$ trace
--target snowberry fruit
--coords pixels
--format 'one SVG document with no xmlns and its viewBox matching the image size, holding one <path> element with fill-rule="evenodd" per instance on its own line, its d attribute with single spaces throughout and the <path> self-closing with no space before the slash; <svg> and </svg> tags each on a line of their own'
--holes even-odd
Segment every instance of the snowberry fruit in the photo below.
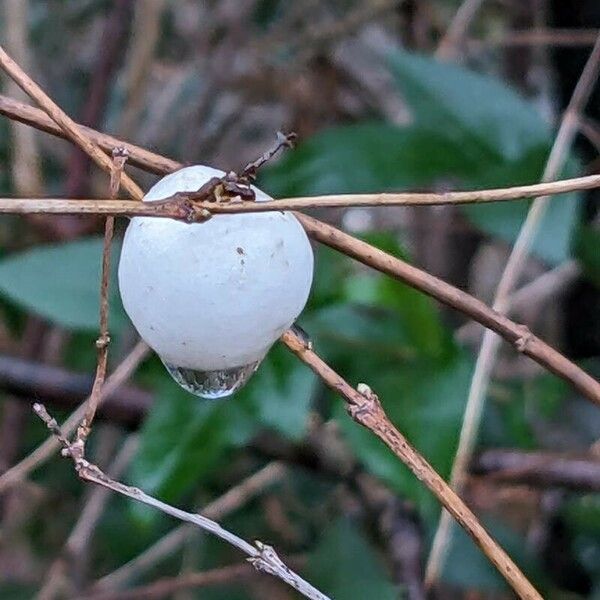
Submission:
<svg viewBox="0 0 600 600">
<path fill-rule="evenodd" d="M 157 353 L 174 379 L 184 388 L 196 395 L 207 398 L 226 397 L 241 387 L 255 371 L 273 343 L 293 322 L 305 306 L 313 277 L 313 253 L 305 232 L 291 212 L 273 212 L 217 215 L 203 223 L 190 224 L 170 219 L 147 217 L 132 218 L 124 238 L 118 272 L 120 292 L 125 310 L 141 336 Z M 145 202 L 162 200 L 179 192 L 195 191 L 212 178 L 225 175 L 222 171 L 201 165 L 184 168 L 163 178 L 144 197 Z M 257 202 L 273 200 L 254 187 Z"/>
</svg>

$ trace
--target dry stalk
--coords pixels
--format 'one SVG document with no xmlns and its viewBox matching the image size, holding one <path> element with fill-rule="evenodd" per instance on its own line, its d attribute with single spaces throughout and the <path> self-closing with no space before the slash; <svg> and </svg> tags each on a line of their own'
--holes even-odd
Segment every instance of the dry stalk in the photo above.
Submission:
<svg viewBox="0 0 600 600">
<path fill-rule="evenodd" d="M 360 384 L 356 390 L 330 367 L 295 333 L 288 331 L 282 337 L 282 341 L 334 391 L 343 397 L 347 405 L 347 411 L 354 420 L 368 429 L 383 441 L 394 453 L 435 496 L 472 538 L 503 576 L 520 598 L 541 600 L 541 596 L 505 552 L 480 524 L 477 518 L 461 499 L 437 473 L 433 468 L 392 424 L 385 413 L 378 397 L 364 384 Z"/>
<path fill-rule="evenodd" d="M 117 588 L 125 584 L 132 579 L 136 579 L 167 557 L 171 555 L 184 544 L 190 529 L 189 525 L 181 525 L 171 531 L 141 553 L 114 571 L 99 579 L 92 589 L 109 590 Z M 262 469 L 231 488 L 224 494 L 207 505 L 200 511 L 205 516 L 215 520 L 219 520 L 232 513 L 285 475 L 286 470 L 283 464 L 278 462 L 272 462 Z"/>
<path fill-rule="evenodd" d="M 488 329 L 484 334 L 473 374 L 451 476 L 451 484 L 454 489 L 460 489 L 465 479 L 477 439 L 485 401 L 494 364 L 501 340 Z M 548 181 L 558 176 L 577 132 L 581 114 L 593 89 L 600 66 L 600 34 L 578 81 L 562 120 L 543 173 L 543 181 Z M 497 288 L 492 308 L 500 314 L 506 313 L 510 307 L 512 291 L 517 284 L 530 248 L 538 231 L 550 201 L 547 195 L 538 198 L 532 203 L 510 255 Z M 451 537 L 451 520 L 447 513 L 443 512 L 434 538 L 426 570 L 426 582 L 429 587 L 438 579 L 443 568 Z"/>
<path fill-rule="evenodd" d="M 138 488 L 129 486 L 112 479 L 97 466 L 87 461 L 81 453 L 80 448 L 69 441 L 62 432 L 55 419 L 50 416 L 42 404 L 34 404 L 33 409 L 60 443 L 63 455 L 72 459 L 77 474 L 84 481 L 96 484 L 158 510 L 177 519 L 194 525 L 232 545 L 248 556 L 248 560 L 256 570 L 269 574 L 280 579 L 310 600 L 330 600 L 287 566 L 280 558 L 272 547 L 257 540 L 253 545 L 222 527 L 218 523 L 199 514 L 189 513 L 161 501 L 147 494 Z"/>
<path fill-rule="evenodd" d="M 254 213 L 287 210 L 305 210 L 315 208 L 333 208 L 391 206 L 426 206 L 505 202 L 600 188 L 600 174 L 543 183 L 506 188 L 438 193 L 390 193 L 330 195 L 307 197 L 285 198 L 268 202 L 218 202 L 197 200 L 190 195 L 182 193 L 160 202 L 147 203 L 125 200 L 103 199 L 31 198 L 0 198 L 0 213 L 15 214 L 64 214 L 79 215 L 84 214 L 122 216 L 149 216 L 192 221 L 202 221 L 212 214 Z"/>
<path fill-rule="evenodd" d="M 79 447 L 83 457 L 85 443 L 91 431 L 91 427 L 100 401 L 100 394 L 105 381 L 108 358 L 108 348 L 110 341 L 110 337 L 108 325 L 109 307 L 109 292 L 111 247 L 114 230 L 114 216 L 106 218 L 104 234 L 101 273 L 100 300 L 100 334 L 96 342 L 98 352 L 96 373 L 85 415 L 77 431 L 75 444 Z M 127 159 L 127 152 L 123 147 L 113 149 L 113 160 L 109 185 L 110 197 L 114 199 L 118 192 L 125 163 Z"/>
</svg>

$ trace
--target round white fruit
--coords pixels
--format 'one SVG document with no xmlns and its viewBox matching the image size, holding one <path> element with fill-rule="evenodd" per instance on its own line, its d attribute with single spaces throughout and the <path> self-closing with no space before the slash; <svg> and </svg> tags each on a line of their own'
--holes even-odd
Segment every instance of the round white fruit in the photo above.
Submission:
<svg viewBox="0 0 600 600">
<path fill-rule="evenodd" d="M 293 322 L 305 306 L 313 277 L 313 253 L 305 232 L 291 213 L 274 212 L 218 215 L 203 223 L 189 224 L 169 219 L 146 217 L 133 217 L 125 235 L 118 272 L 120 292 L 125 310 L 141 336 L 165 362 L 182 368 L 209 371 L 239 367 L 262 359 L 270 347 Z M 170 174 L 154 185 L 143 200 L 147 202 L 161 200 L 180 192 L 197 190 L 212 177 L 222 177 L 224 172 L 205 166 L 191 166 Z M 272 200 L 265 193 L 255 188 L 257 201 Z"/>
</svg>

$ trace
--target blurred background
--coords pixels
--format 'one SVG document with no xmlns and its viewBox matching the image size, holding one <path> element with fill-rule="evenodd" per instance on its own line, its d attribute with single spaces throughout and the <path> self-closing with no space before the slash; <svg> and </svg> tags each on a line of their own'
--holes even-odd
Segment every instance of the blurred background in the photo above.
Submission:
<svg viewBox="0 0 600 600">
<path fill-rule="evenodd" d="M 600 29 L 598 0 L 466 0 L 226 0 L 0 0 L 0 32 L 7 51 L 78 121 L 184 162 L 237 170 L 272 145 L 277 130 L 298 132 L 300 145 L 261 172 L 259 185 L 274 197 L 328 193 L 398 190 L 437 191 L 534 183 L 540 179 L 557 125 Z M 204 402 L 180 390 L 153 355 L 103 405 L 90 442 L 91 459 L 145 491 L 190 510 L 213 502 L 212 515 L 241 536 L 270 543 L 321 590 L 336 599 L 424 597 L 423 570 L 439 515 L 439 504 L 384 446 L 348 418 L 340 401 L 283 347 L 276 347 L 245 389 L 226 401 Z M 0 597 L 5 598 L 294 598 L 294 593 L 275 580 L 238 566 L 242 557 L 230 547 L 196 531 L 181 530 L 173 520 L 82 484 L 57 453 L 16 479 L 0 479 Z M 600 411 L 535 363 L 504 345 L 494 370 L 475 456 L 463 497 L 547 598 L 600 598 Z M 353 386 L 364 380 L 378 392 L 391 419 L 445 478 L 449 476 L 482 329 L 459 314 L 324 247 L 318 247 L 313 292 L 300 322 L 318 350 Z M 95 367 L 102 220 L 89 217 L 3 216 L 0 220 L 0 471 L 6 472 L 44 441 L 48 433 L 31 412 L 31 402 L 42 401 L 62 420 L 88 395 Z M 553 198 L 519 285 L 533 284 L 514 301 L 513 316 L 598 377 L 600 372 L 600 235 L 597 192 Z M 319 210 L 318 216 L 490 302 L 529 204 L 521 202 L 488 206 Z M 107 197 L 107 178 L 68 143 L 1 118 L 0 123 L 0 193 L 5 196 Z M 429 598 L 511 598 L 511 593 L 486 559 L 463 533 L 455 530 L 442 577 Z M 600 86 L 596 85 L 562 176 L 600 173 Z M 112 286 L 110 370 L 128 356 L 137 340 Z M 126 595 L 125 590 L 167 578 L 165 587 Z M 146 189 L 158 178 L 131 168 L 132 175 Z M 4 76 L 3 94 L 28 102 Z M 167 534 L 170 541 L 128 566 Z M 210 569 L 213 580 L 195 576 Z"/>
</svg>

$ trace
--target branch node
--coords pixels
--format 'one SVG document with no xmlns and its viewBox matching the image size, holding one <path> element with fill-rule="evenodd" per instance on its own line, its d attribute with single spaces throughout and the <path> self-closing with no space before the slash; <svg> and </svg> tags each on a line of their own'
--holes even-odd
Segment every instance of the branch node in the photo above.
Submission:
<svg viewBox="0 0 600 600">
<path fill-rule="evenodd" d="M 263 543 L 258 540 L 255 540 L 255 545 L 258 550 L 258 554 L 255 556 L 247 559 L 253 566 L 256 570 L 277 576 L 283 571 L 289 574 L 289 569 L 279 557 L 275 550 L 272 546 Z"/>
<path fill-rule="evenodd" d="M 513 342 L 515 347 L 518 352 L 523 353 L 526 351 L 528 345 L 534 337 L 532 333 L 526 325 L 520 325 L 519 327 L 521 335 Z"/>
<path fill-rule="evenodd" d="M 355 402 L 347 405 L 347 410 L 352 419 L 365 426 L 367 422 L 373 422 L 379 419 L 383 414 L 383 409 L 378 396 L 366 383 L 359 383 L 357 387 L 358 397 L 354 397 Z"/>
</svg>

